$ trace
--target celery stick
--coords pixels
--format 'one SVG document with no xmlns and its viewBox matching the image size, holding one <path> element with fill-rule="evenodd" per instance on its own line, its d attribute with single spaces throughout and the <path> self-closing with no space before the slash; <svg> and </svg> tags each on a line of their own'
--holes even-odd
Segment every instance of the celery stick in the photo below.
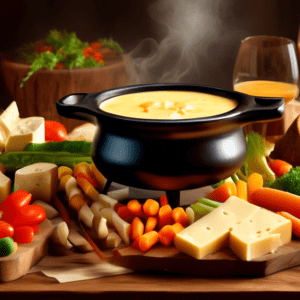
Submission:
<svg viewBox="0 0 300 300">
<path fill-rule="evenodd" d="M 236 185 L 239 179 L 237 175 L 236 174 L 232 174 L 234 175 L 231 175 L 231 178 Z"/>
<path fill-rule="evenodd" d="M 201 218 L 209 213 L 214 210 L 214 207 L 209 206 L 198 202 L 197 203 L 191 204 L 189 207 L 193 210 L 194 214 L 194 222 Z M 191 211 L 188 212 L 191 213 Z"/>
<path fill-rule="evenodd" d="M 200 198 L 199 197 L 198 202 L 211 207 L 216 208 L 220 206 L 223 203 L 219 202 L 205 198 Z"/>
<path fill-rule="evenodd" d="M 68 167 L 73 168 L 77 163 L 82 162 L 92 163 L 92 158 L 89 156 L 84 156 L 79 154 L 67 152 L 62 152 L 40 151 L 21 151 L 19 152 L 16 151 L 12 152 L 8 152 L 0 155 L 0 162 L 5 168 L 9 172 L 13 172 L 19 169 L 28 165 L 40 162 L 46 162 L 55 164 L 59 166 L 63 165 Z"/>
</svg>

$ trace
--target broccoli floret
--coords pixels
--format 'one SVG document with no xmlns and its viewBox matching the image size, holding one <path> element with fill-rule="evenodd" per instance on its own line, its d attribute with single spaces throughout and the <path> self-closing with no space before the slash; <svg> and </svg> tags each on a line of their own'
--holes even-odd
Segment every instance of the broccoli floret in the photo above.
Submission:
<svg viewBox="0 0 300 300">
<path fill-rule="evenodd" d="M 276 178 L 275 173 L 272 171 L 267 162 L 266 144 L 265 140 L 262 136 L 255 132 L 249 132 L 246 137 L 247 147 L 247 151 L 246 158 L 242 166 L 236 173 L 239 178 L 246 181 L 249 175 L 253 173 L 258 173 L 262 175 L 264 182 L 273 182 Z"/>
<path fill-rule="evenodd" d="M 277 178 L 274 182 L 270 184 L 270 187 L 273 188 L 289 192 L 300 196 L 300 166 L 298 166 L 294 168 L 291 168 L 289 172 Z"/>
</svg>

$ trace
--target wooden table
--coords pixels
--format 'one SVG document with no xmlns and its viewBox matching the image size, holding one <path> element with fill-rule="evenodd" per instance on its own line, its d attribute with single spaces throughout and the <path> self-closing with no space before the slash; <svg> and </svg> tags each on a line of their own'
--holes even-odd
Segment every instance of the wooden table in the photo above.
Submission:
<svg viewBox="0 0 300 300">
<path fill-rule="evenodd" d="M 28 274 L 21 278 L 12 282 L 0 284 L 0 300 L 9 299 L 14 296 L 18 296 L 23 299 L 41 299 L 42 296 L 48 299 L 63 299 L 75 295 L 84 297 L 88 297 L 89 300 L 98 299 L 103 296 L 107 299 L 144 299 L 219 299 L 225 294 L 233 299 L 240 299 L 246 294 L 259 299 L 292 299 L 300 295 L 300 267 L 288 269 L 263 278 L 244 278 L 240 277 L 214 278 L 207 278 L 174 274 L 152 273 L 134 273 L 123 275 L 69 283 L 59 283 L 54 279 L 45 276 L 41 273 L 36 273 Z"/>
</svg>

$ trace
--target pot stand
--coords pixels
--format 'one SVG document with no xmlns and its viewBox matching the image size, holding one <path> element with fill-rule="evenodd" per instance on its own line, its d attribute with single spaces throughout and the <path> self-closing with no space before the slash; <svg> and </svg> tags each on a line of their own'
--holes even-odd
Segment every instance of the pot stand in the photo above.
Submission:
<svg viewBox="0 0 300 300">
<path fill-rule="evenodd" d="M 169 204 L 172 208 L 172 209 L 176 207 L 180 206 L 180 191 L 166 191 L 166 193 L 168 200 Z M 103 194 L 107 194 L 107 193 L 109 189 L 111 184 L 112 184 L 112 180 L 107 179 L 107 181 L 102 192 Z"/>
</svg>

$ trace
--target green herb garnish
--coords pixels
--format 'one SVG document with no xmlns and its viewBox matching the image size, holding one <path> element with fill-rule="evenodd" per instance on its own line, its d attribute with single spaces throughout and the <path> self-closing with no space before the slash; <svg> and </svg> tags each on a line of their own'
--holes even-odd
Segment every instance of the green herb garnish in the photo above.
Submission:
<svg viewBox="0 0 300 300">
<path fill-rule="evenodd" d="M 65 31 L 51 30 L 46 38 L 35 43 L 31 43 L 23 46 L 17 52 L 20 58 L 25 62 L 30 64 L 30 70 L 21 82 L 20 87 L 23 87 L 26 81 L 36 72 L 42 68 L 47 68 L 51 70 L 56 69 L 90 68 L 97 67 L 104 67 L 104 61 L 101 52 L 101 47 L 107 47 L 114 51 L 117 54 L 122 54 L 123 51 L 119 44 L 110 39 L 101 39 L 97 42 L 90 43 L 81 41 L 77 36 L 75 32 L 69 33 Z"/>
</svg>

